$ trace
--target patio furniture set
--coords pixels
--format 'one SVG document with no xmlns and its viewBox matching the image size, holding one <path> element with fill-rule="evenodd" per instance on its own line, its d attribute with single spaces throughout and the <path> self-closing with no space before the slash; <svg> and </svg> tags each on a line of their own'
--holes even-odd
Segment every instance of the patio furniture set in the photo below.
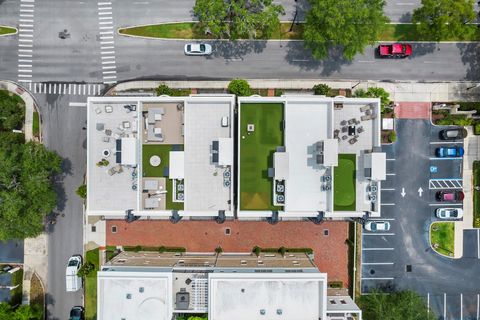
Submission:
<svg viewBox="0 0 480 320">
<path fill-rule="evenodd" d="M 155 179 L 143 179 L 143 193 L 147 193 L 147 197 L 144 200 L 144 208 L 147 209 L 153 209 L 151 210 L 158 208 L 162 199 L 162 194 L 166 193 L 167 192 L 163 190 L 163 186 L 159 185 L 159 180 Z"/>
<path fill-rule="evenodd" d="M 366 105 L 362 107 L 361 106 L 360 111 L 365 114 L 361 116 L 359 121 L 357 118 L 352 118 L 348 120 L 342 120 L 340 123 L 341 129 L 334 130 L 334 138 L 339 140 L 339 142 L 348 140 L 349 144 L 353 145 L 358 141 L 359 135 L 365 131 L 364 127 L 361 124 L 362 121 L 367 121 L 375 119 L 377 115 L 373 111 L 371 105 Z"/>
<path fill-rule="evenodd" d="M 146 142 L 152 141 L 157 142 L 163 142 L 165 138 L 161 126 L 161 122 L 165 114 L 165 108 L 161 107 L 157 108 L 150 108 L 145 112 L 143 114 L 145 118 L 145 128 L 147 136 Z"/>
</svg>

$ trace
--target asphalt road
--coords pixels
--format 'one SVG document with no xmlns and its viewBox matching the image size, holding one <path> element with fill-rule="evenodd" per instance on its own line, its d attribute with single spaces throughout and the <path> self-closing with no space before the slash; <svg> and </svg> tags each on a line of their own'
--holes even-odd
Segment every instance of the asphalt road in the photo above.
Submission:
<svg viewBox="0 0 480 320">
<path fill-rule="evenodd" d="M 441 128 L 432 126 L 429 121 L 417 120 L 396 120 L 398 141 L 391 146 L 384 146 L 387 156 L 387 180 L 382 185 L 382 218 L 387 220 L 393 225 L 389 232 L 374 234 L 370 232 L 363 232 L 362 259 L 362 292 L 367 292 L 374 288 L 378 288 L 388 291 L 397 288 L 415 290 L 424 296 L 431 309 L 443 320 L 477 319 L 478 315 L 480 287 L 480 257 L 478 249 L 479 230 L 469 230 L 464 232 L 464 256 L 460 259 L 452 259 L 440 256 L 432 250 L 429 244 L 428 230 L 431 223 L 437 220 L 434 215 L 434 210 L 440 206 L 434 197 L 436 191 L 435 186 L 430 184 L 430 179 L 461 179 L 461 171 L 462 165 L 460 160 L 433 160 L 434 149 L 441 145 L 460 145 L 439 143 L 438 133 Z M 438 166 L 437 174 L 430 174 L 431 165 Z M 420 195 L 418 191 L 420 187 L 424 192 Z M 406 195 L 402 198 L 402 187 Z"/>
<path fill-rule="evenodd" d="M 82 184 L 86 166 L 86 131 L 82 129 L 86 124 L 86 108 L 69 107 L 69 102 L 83 102 L 87 100 L 83 97 L 68 95 L 36 95 L 37 101 L 41 107 L 44 143 L 50 149 L 55 150 L 63 159 L 62 168 L 63 174 L 57 179 L 57 192 L 59 196 L 59 201 L 55 212 L 59 214 L 56 224 L 50 227 L 49 232 L 48 278 L 47 289 L 47 311 L 48 319 L 54 319 L 63 320 L 68 318 L 70 308 L 76 305 L 82 305 L 82 291 L 67 293 L 65 287 L 65 270 L 67 261 L 70 256 L 76 254 L 83 254 L 83 221 L 82 202 L 75 192 L 78 186 Z"/>
</svg>

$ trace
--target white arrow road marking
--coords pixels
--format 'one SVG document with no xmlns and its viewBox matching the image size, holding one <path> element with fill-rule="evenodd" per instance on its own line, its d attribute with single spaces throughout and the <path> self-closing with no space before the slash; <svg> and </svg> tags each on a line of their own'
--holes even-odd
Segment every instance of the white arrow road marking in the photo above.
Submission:
<svg viewBox="0 0 480 320">
<path fill-rule="evenodd" d="M 404 197 L 405 197 L 406 193 L 404 188 L 402 188 L 401 196 Z"/>
<path fill-rule="evenodd" d="M 424 190 L 420 187 L 418 190 L 419 196 L 422 197 L 423 191 Z"/>
</svg>

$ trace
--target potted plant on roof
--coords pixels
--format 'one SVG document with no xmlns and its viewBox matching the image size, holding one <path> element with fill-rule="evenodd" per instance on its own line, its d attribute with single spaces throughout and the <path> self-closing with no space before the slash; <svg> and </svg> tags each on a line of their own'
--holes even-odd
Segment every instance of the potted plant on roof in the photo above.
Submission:
<svg viewBox="0 0 480 320">
<path fill-rule="evenodd" d="M 100 161 L 96 163 L 98 164 L 95 164 L 99 167 L 109 166 L 107 165 L 109 165 L 109 161 L 107 159 L 103 159 Z"/>
</svg>

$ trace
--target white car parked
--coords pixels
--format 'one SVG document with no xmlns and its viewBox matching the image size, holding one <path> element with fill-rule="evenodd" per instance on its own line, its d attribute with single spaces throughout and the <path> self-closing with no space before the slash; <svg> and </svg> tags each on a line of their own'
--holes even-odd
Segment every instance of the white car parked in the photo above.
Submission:
<svg viewBox="0 0 480 320">
<path fill-rule="evenodd" d="M 69 258 L 66 269 L 66 291 L 69 292 L 73 292 L 77 291 L 82 288 L 82 278 L 77 275 L 78 271 L 82 265 L 82 257 L 79 255 L 74 255 Z"/>
<path fill-rule="evenodd" d="M 367 221 L 364 225 L 365 230 L 372 231 L 389 231 L 391 226 L 390 227 L 390 223 L 387 221 Z"/>
<path fill-rule="evenodd" d="M 212 46 L 208 44 L 202 43 L 197 43 L 199 44 L 194 43 L 190 43 L 185 45 L 184 49 L 184 53 L 187 55 L 205 56 L 208 55 L 212 54 Z"/>
<path fill-rule="evenodd" d="M 436 216 L 440 219 L 461 219 L 463 216 L 463 209 L 459 208 L 440 208 L 436 209 Z"/>
</svg>

